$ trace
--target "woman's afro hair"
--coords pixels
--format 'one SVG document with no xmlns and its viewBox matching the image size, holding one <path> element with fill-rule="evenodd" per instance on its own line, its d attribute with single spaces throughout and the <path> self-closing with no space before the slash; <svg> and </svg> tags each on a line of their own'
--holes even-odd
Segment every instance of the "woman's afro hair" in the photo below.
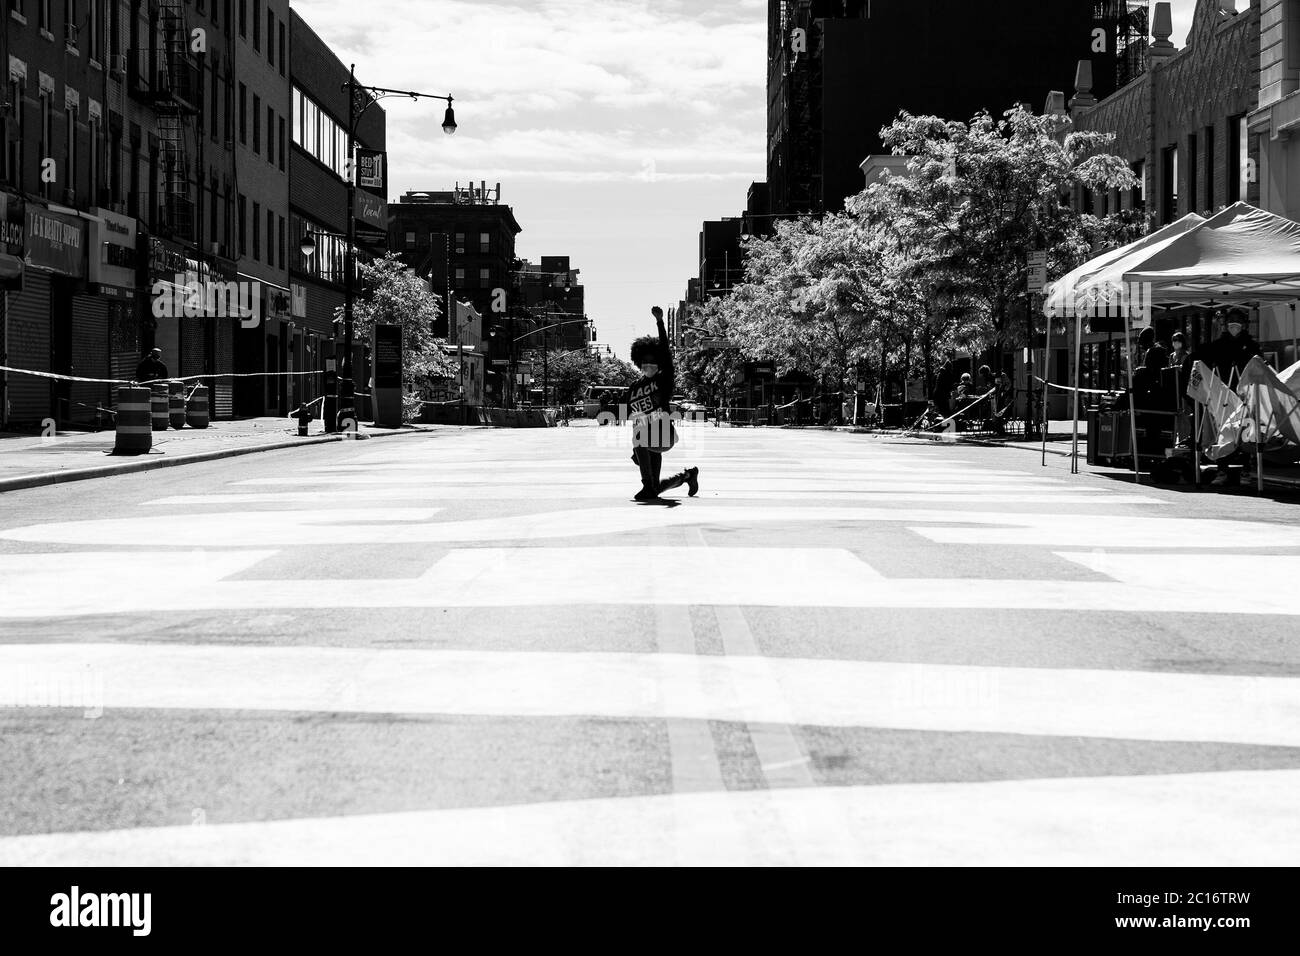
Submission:
<svg viewBox="0 0 1300 956">
<path fill-rule="evenodd" d="M 653 361 L 657 360 L 659 342 L 657 336 L 645 335 L 635 340 L 630 346 L 630 359 L 635 366 L 647 361 Z"/>
</svg>

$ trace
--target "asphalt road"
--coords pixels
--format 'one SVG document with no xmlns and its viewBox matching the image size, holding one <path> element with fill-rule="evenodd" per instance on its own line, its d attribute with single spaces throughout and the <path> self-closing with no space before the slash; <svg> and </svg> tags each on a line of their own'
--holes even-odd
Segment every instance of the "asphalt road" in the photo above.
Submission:
<svg viewBox="0 0 1300 956">
<path fill-rule="evenodd" d="M 669 491 L 672 504 L 638 504 L 628 430 L 587 425 L 543 430 L 448 429 L 417 436 L 309 447 L 0 495 L 0 864 L 477 863 L 1293 864 L 1300 849 L 1300 628 L 1300 509 L 1291 501 L 1135 486 L 1123 473 L 1069 473 L 1067 460 L 1008 449 L 895 442 L 841 433 L 687 427 L 664 469 L 700 465 L 700 497 Z"/>
</svg>

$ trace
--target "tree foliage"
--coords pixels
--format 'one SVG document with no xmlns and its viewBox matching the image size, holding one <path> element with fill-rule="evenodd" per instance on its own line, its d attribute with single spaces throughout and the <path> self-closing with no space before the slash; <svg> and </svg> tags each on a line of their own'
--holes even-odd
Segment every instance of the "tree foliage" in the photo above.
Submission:
<svg viewBox="0 0 1300 956">
<path fill-rule="evenodd" d="M 402 382 L 408 397 L 432 385 L 435 380 L 457 374 L 456 362 L 448 353 L 446 341 L 434 335 L 433 328 L 440 315 L 439 301 L 430 291 L 426 281 L 420 278 L 393 253 L 387 253 L 384 257 L 358 264 L 360 291 L 354 300 L 355 335 L 362 341 L 369 341 L 375 323 L 398 324 L 402 327 L 403 357 Z M 343 323 L 343 309 L 336 309 L 336 323 Z"/>
<path fill-rule="evenodd" d="M 985 112 L 964 123 L 904 113 L 881 134 L 893 153 L 908 156 L 906 175 L 889 176 L 847 201 L 843 213 L 776 223 L 772 237 L 747 242 L 744 279 L 726 299 L 708 303 L 694 321 L 729 339 L 739 350 L 730 356 L 688 353 L 682 360 L 693 382 L 709 386 L 723 380 L 722 364 L 742 358 L 772 360 L 782 375 L 795 369 L 815 376 L 827 390 L 844 390 L 865 369 L 874 367 L 876 375 L 929 373 L 934 354 L 946 348 L 1004 348 L 1022 341 L 1032 314 L 1027 289 L 1027 252 L 1046 249 L 1049 280 L 1084 262 L 1095 248 L 1130 241 L 1145 232 L 1145 218 L 1131 211 L 1100 217 L 1076 208 L 1071 195 L 1133 188 L 1136 179 L 1124 160 L 1107 152 L 1112 135 L 1068 130 L 1068 119 L 1055 115 L 1037 116 L 1017 106 L 997 121 Z"/>
</svg>

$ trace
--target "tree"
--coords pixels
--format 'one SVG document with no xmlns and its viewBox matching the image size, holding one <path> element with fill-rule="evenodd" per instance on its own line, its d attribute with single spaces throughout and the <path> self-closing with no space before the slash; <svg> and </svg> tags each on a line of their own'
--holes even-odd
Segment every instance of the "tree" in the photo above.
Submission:
<svg viewBox="0 0 1300 956">
<path fill-rule="evenodd" d="M 848 209 L 888 229 L 930 291 L 942 283 L 951 295 L 975 305 L 990 344 L 1001 347 L 1018 343 L 1012 318 L 1031 315 L 1026 298 L 1027 253 L 1034 248 L 1047 250 L 1049 275 L 1061 275 L 1086 259 L 1094 243 L 1128 242 L 1142 233 L 1146 222 L 1132 213 L 1101 218 L 1076 210 L 1068 199 L 1073 191 L 1128 190 L 1136 183 L 1126 161 L 1105 151 L 1115 136 L 1096 132 L 1066 132 L 1069 119 L 1055 114 L 1037 116 L 1017 105 L 999 121 L 982 111 L 966 124 L 904 113 L 881 133 L 884 142 L 895 154 L 908 155 L 907 175 L 888 177 L 846 203 Z"/>
<path fill-rule="evenodd" d="M 560 404 L 574 404 L 588 386 L 603 383 L 601 364 L 586 348 L 572 351 L 554 350 L 548 355 L 550 383 L 554 393 L 556 402 Z"/>
<path fill-rule="evenodd" d="M 354 300 L 355 335 L 362 341 L 369 341 L 376 322 L 398 324 L 402 327 L 404 411 L 409 419 L 420 407 L 413 395 L 431 386 L 437 380 L 457 375 L 457 364 L 448 353 L 446 341 L 433 335 L 433 327 L 440 315 L 439 302 L 423 281 L 392 252 L 383 257 L 367 263 L 360 263 L 358 269 L 361 291 Z M 343 322 L 343 310 L 340 306 L 335 315 L 335 324 Z"/>
</svg>

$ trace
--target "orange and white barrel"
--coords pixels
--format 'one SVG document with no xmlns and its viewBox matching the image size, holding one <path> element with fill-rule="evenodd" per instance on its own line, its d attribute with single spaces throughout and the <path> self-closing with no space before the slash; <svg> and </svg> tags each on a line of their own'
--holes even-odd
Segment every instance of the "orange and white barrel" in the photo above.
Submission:
<svg viewBox="0 0 1300 956">
<path fill-rule="evenodd" d="M 148 453 L 152 447 L 151 402 L 150 389 L 143 387 L 119 387 L 117 395 L 117 410 L 114 454 L 126 455 Z"/>
<path fill-rule="evenodd" d="M 153 431 L 166 431 L 169 421 L 169 399 L 166 382 L 158 382 L 150 385 L 151 422 Z"/>
<path fill-rule="evenodd" d="M 204 429 L 208 427 L 209 421 L 209 389 L 205 386 L 199 385 L 193 389 L 187 402 L 185 416 L 186 422 L 191 428 Z"/>
<path fill-rule="evenodd" d="M 169 424 L 174 429 L 182 429 L 186 423 L 186 413 L 184 392 L 185 386 L 184 381 L 174 380 L 169 383 Z"/>
</svg>

